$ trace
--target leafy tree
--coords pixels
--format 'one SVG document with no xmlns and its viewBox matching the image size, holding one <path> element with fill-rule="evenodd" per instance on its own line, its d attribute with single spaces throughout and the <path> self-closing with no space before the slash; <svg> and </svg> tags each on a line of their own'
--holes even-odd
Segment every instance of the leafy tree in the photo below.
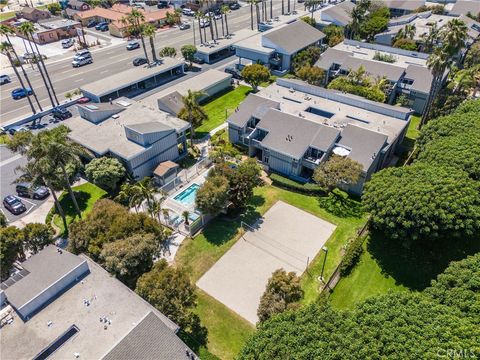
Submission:
<svg viewBox="0 0 480 360">
<path fill-rule="evenodd" d="M 267 82 L 270 78 L 270 72 L 264 65 L 258 64 L 253 64 L 247 66 L 243 68 L 241 74 L 245 81 L 252 87 L 254 91 L 257 91 L 258 87 L 262 82 Z"/>
<path fill-rule="evenodd" d="M 60 4 L 56 2 L 46 5 L 49 12 L 53 15 L 57 15 L 62 9 Z"/>
<path fill-rule="evenodd" d="M 480 40 L 472 44 L 468 50 L 466 54 L 464 62 L 464 66 L 465 68 L 469 68 L 474 66 L 480 64 Z"/>
<path fill-rule="evenodd" d="M 229 198 L 228 198 L 232 205 L 237 208 L 244 207 L 253 195 L 253 189 L 261 183 L 260 176 L 261 169 L 254 158 L 250 158 L 239 164 L 230 177 L 227 178 L 229 183 Z"/>
<path fill-rule="evenodd" d="M 195 291 L 195 285 L 191 282 L 187 273 L 184 269 L 170 266 L 162 259 L 156 263 L 150 272 L 144 274 L 138 279 L 135 291 L 152 305 L 176 323 L 182 328 L 187 331 L 199 323 L 199 318 L 193 311 L 197 303 L 197 297 Z"/>
<path fill-rule="evenodd" d="M 176 57 L 177 53 L 175 48 L 171 47 L 165 47 L 160 51 L 159 55 L 162 57 L 172 57 L 172 58 Z"/>
<path fill-rule="evenodd" d="M 308 16 L 304 16 L 300 18 L 301 20 L 310 25 L 314 27 L 316 27 L 316 22 L 314 18 Z"/>
<path fill-rule="evenodd" d="M 325 77 L 325 72 L 324 70 L 320 68 L 315 66 L 305 65 L 296 71 L 296 75 L 302 80 L 305 81 L 310 84 L 315 85 L 319 85 L 324 81 Z"/>
<path fill-rule="evenodd" d="M 260 300 L 259 308 L 258 308 L 257 313 L 260 322 L 264 322 L 274 315 L 284 312 L 286 310 L 295 308 L 298 306 L 298 302 L 303 298 L 303 290 L 301 289 L 300 278 L 293 272 L 288 273 L 283 269 L 278 269 L 272 273 L 271 278 L 267 281 L 266 289 Z"/>
<path fill-rule="evenodd" d="M 189 61 L 190 65 L 190 67 L 192 67 L 192 63 L 194 59 L 197 49 L 194 45 L 185 45 L 181 47 L 181 51 L 182 55 L 186 61 Z"/>
<path fill-rule="evenodd" d="M 229 186 L 227 178 L 220 176 L 213 176 L 208 178 L 205 182 L 199 189 L 196 195 L 195 203 L 197 207 L 201 212 L 214 215 L 217 214 L 225 208 L 227 204 L 228 196 Z"/>
<path fill-rule="evenodd" d="M 99 260 L 101 251 L 106 243 L 124 239 L 137 234 L 151 234 L 155 236 L 155 240 L 157 244 L 161 244 L 165 239 L 165 235 L 162 225 L 144 213 L 135 214 L 129 211 L 129 209 L 119 204 L 107 199 L 103 199 L 96 202 L 92 210 L 85 219 L 75 222 L 70 226 L 69 239 L 69 250 L 74 253 L 86 253 L 95 260 Z"/>
<path fill-rule="evenodd" d="M 369 13 L 365 20 L 361 23 L 360 28 L 360 32 L 365 39 L 370 40 L 377 34 L 387 29 L 390 17 L 390 13 L 387 7 L 380 7 L 374 11 Z"/>
<path fill-rule="evenodd" d="M 431 166 L 427 164 L 418 163 L 411 166 L 385 169 L 374 175 L 364 188 L 363 203 L 366 209 L 371 215 L 371 222 L 374 228 L 393 238 L 400 238 L 408 245 L 409 241 L 442 236 L 462 237 L 474 235 L 480 228 L 480 185 L 466 176 L 466 174 L 456 169 Z"/>
<path fill-rule="evenodd" d="M 313 177 L 314 181 L 323 187 L 324 187 L 327 192 L 331 192 L 336 187 L 343 185 L 350 185 L 358 182 L 363 169 L 361 164 L 347 157 L 343 157 L 333 154 L 330 158 L 315 169 Z"/>
<path fill-rule="evenodd" d="M 151 269 L 153 265 L 153 256 L 156 255 L 158 248 L 153 234 L 134 234 L 124 239 L 106 243 L 101 251 L 100 258 L 107 270 L 131 288 L 134 288 L 137 281 L 140 276 Z"/>
<path fill-rule="evenodd" d="M 109 191 L 114 191 L 117 187 L 118 183 L 125 177 L 126 171 L 124 167 L 117 158 L 103 157 L 93 159 L 90 163 L 86 165 L 85 169 L 85 173 L 88 179 L 92 182 L 100 187 Z"/>
<path fill-rule="evenodd" d="M 13 226 L 8 227 L 0 228 L 0 266 L 1 276 L 2 280 L 8 277 L 10 270 L 12 266 L 15 261 L 23 256 L 22 242 L 23 238 L 23 234 L 21 230 Z"/>
<path fill-rule="evenodd" d="M 23 239 L 25 248 L 35 254 L 41 250 L 45 247 L 53 243 L 53 232 L 52 228 L 48 225 L 39 223 L 28 223 L 23 230 Z"/>
<path fill-rule="evenodd" d="M 8 222 L 6 216 L 2 213 L 4 212 L 0 212 L 0 228 L 4 228 L 6 227 Z"/>
<path fill-rule="evenodd" d="M 317 62 L 320 57 L 321 53 L 321 49 L 316 46 L 311 46 L 299 52 L 293 57 L 292 64 L 292 69 L 295 71 L 306 65 L 313 66 Z"/>
<path fill-rule="evenodd" d="M 326 35 L 326 39 L 329 46 L 333 47 L 343 41 L 344 37 L 344 28 L 336 25 L 330 24 L 322 29 L 322 32 Z"/>
<path fill-rule="evenodd" d="M 403 38 L 402 38 L 395 40 L 395 42 L 393 43 L 393 47 L 398 48 L 405 50 L 412 51 L 417 51 L 417 45 L 415 41 L 411 39 Z"/>
<path fill-rule="evenodd" d="M 480 252 L 460 261 L 452 262 L 444 272 L 438 276 L 436 280 L 433 280 L 431 286 L 425 290 L 425 293 L 440 303 L 458 309 L 476 322 L 480 322 L 480 289 L 479 285 L 480 277 Z"/>
</svg>

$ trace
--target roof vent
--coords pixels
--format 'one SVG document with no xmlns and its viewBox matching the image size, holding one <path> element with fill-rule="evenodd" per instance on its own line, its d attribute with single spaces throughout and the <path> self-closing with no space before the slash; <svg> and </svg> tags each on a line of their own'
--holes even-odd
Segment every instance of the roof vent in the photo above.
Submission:
<svg viewBox="0 0 480 360">
<path fill-rule="evenodd" d="M 117 114 L 113 114 L 115 115 L 112 115 L 113 120 L 114 119 L 118 119 L 120 116 Z"/>
</svg>

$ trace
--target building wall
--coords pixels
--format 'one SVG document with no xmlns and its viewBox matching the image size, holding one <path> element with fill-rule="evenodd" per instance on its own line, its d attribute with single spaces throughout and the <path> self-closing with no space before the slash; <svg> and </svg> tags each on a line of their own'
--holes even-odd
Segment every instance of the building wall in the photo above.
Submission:
<svg viewBox="0 0 480 360">
<path fill-rule="evenodd" d="M 270 56 L 271 55 L 259 53 L 252 50 L 248 50 L 244 49 L 236 48 L 236 53 L 235 53 L 237 57 L 252 60 L 254 63 L 259 61 L 265 64 L 268 64 Z"/>
<path fill-rule="evenodd" d="M 231 82 L 230 84 L 231 79 L 231 75 L 230 77 L 226 78 L 220 82 L 212 86 L 208 87 L 203 90 L 203 92 L 207 94 L 207 95 L 200 98 L 199 101 L 202 101 L 219 93 L 231 87 Z"/>
<path fill-rule="evenodd" d="M 25 19 L 30 20 L 28 21 L 36 22 L 43 19 L 47 19 L 51 17 L 51 15 L 48 11 L 44 11 L 39 9 L 35 9 L 34 11 L 30 13 L 24 12 L 20 12 L 19 15 Z"/>
<path fill-rule="evenodd" d="M 34 313 L 53 300 L 59 295 L 66 290 L 75 283 L 86 274 L 89 272 L 88 262 L 84 261 L 84 262 L 67 274 L 62 278 L 33 299 L 28 303 L 21 307 L 16 309 L 19 314 L 25 319 L 27 319 L 33 315 Z"/>
<path fill-rule="evenodd" d="M 263 153 L 263 162 L 268 165 L 271 170 L 277 172 L 284 174 L 288 176 L 299 176 L 301 172 L 301 160 L 296 159 L 271 150 L 265 149 Z M 268 156 L 268 163 L 265 161 Z"/>
<path fill-rule="evenodd" d="M 424 93 L 419 92 L 411 91 L 409 97 L 409 99 L 413 102 L 411 106 L 415 111 L 416 113 L 423 114 L 428 98 L 429 95 Z"/>
</svg>

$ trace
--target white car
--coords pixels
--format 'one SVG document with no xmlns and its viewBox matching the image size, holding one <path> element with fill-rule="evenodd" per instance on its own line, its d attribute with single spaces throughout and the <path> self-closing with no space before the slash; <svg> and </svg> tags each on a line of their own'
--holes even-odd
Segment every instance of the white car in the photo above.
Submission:
<svg viewBox="0 0 480 360">
<path fill-rule="evenodd" d="M 74 40 L 70 38 L 71 39 L 66 39 L 61 42 L 63 48 L 68 48 L 72 46 L 73 46 L 74 42 Z"/>
<path fill-rule="evenodd" d="M 71 62 L 73 67 L 78 67 L 93 63 L 93 61 L 91 57 L 87 58 L 88 57 L 79 57 Z"/>
<path fill-rule="evenodd" d="M 182 11 L 183 14 L 187 16 L 191 16 L 195 15 L 195 12 L 192 10 L 188 8 L 184 8 Z"/>
<path fill-rule="evenodd" d="M 7 75 L 0 75 L 0 85 L 7 84 L 5 83 L 10 83 L 11 81 L 10 77 Z"/>
</svg>

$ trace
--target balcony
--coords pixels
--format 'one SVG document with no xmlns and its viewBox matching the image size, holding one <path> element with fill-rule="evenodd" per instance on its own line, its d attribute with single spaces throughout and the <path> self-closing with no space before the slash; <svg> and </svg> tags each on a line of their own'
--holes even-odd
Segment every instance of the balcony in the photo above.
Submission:
<svg viewBox="0 0 480 360">
<path fill-rule="evenodd" d="M 260 141 L 256 139 L 250 139 L 250 145 L 254 147 L 259 149 L 263 149 L 263 147 Z"/>
<path fill-rule="evenodd" d="M 281 66 L 282 62 L 282 59 L 278 57 L 274 57 L 269 59 L 269 63 L 273 66 Z"/>
<path fill-rule="evenodd" d="M 321 163 L 321 158 L 311 157 L 304 157 L 302 160 L 302 165 L 305 167 L 313 170 L 314 169 Z"/>
</svg>

